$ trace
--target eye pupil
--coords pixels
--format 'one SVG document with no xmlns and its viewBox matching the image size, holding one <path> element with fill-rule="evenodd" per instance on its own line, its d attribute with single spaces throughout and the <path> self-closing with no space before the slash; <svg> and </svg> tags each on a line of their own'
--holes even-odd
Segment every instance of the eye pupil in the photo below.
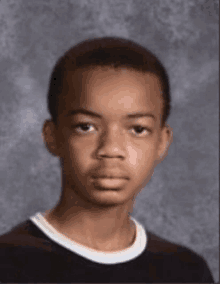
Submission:
<svg viewBox="0 0 220 284">
<path fill-rule="evenodd" d="M 143 129 L 144 128 L 139 126 L 135 128 L 137 129 L 135 130 L 139 129 L 137 130 L 142 130 L 137 132 L 142 132 Z"/>
<path fill-rule="evenodd" d="M 89 128 L 88 124 L 82 124 L 81 127 L 84 131 L 85 130 Z"/>
</svg>

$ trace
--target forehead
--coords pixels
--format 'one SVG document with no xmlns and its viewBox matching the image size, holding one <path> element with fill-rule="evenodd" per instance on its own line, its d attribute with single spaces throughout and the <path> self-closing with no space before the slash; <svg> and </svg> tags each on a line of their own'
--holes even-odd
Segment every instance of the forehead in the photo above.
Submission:
<svg viewBox="0 0 220 284">
<path fill-rule="evenodd" d="M 161 101 L 161 91 L 160 82 L 156 75 L 148 73 L 144 74 L 133 70 L 123 69 L 116 70 L 112 68 L 105 68 L 98 67 L 94 68 L 80 69 L 74 72 L 67 72 L 65 78 L 62 100 L 65 105 L 66 106 L 61 108 L 66 111 L 79 107 L 81 107 L 109 114 L 119 115 L 123 112 L 154 111 L 155 113 L 160 112 L 162 102 Z"/>
</svg>

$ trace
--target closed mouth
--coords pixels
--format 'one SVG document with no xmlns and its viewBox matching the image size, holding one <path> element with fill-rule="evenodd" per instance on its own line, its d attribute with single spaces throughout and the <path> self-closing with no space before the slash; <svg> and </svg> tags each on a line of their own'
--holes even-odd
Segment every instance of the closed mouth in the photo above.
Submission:
<svg viewBox="0 0 220 284">
<path fill-rule="evenodd" d="M 110 175 L 112 176 L 108 175 L 102 175 L 100 176 L 93 176 L 93 178 L 98 179 L 96 178 L 110 179 L 129 179 L 127 177 L 123 176 L 114 176 Z"/>
</svg>

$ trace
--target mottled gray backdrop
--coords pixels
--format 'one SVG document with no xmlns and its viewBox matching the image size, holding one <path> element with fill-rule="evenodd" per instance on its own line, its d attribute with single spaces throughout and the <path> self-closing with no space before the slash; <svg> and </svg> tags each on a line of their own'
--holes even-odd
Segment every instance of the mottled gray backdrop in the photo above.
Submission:
<svg viewBox="0 0 220 284">
<path fill-rule="evenodd" d="M 0 235 L 37 212 L 44 211 L 54 206 L 58 200 L 61 188 L 61 179 L 58 159 L 47 152 L 41 137 L 42 126 L 45 119 L 49 118 L 46 106 L 46 97 L 51 69 L 59 56 L 73 45 L 88 38 L 111 35 L 120 36 L 137 41 L 150 49 L 161 59 L 168 71 L 170 77 L 172 97 L 172 112 L 168 122 L 173 129 L 174 137 L 168 156 L 155 170 L 155 174 L 145 189 L 138 197 L 132 214 L 153 232 L 169 240 L 187 246 L 203 256 L 207 261 L 217 282 L 219 277 L 219 225 L 218 158 L 218 74 L 219 67 L 218 45 L 219 1 L 191 0 L 65 0 L 1 0 L 0 5 L 0 78 L 1 82 L 0 97 L 0 180 L 1 184 L 0 207 Z"/>
</svg>

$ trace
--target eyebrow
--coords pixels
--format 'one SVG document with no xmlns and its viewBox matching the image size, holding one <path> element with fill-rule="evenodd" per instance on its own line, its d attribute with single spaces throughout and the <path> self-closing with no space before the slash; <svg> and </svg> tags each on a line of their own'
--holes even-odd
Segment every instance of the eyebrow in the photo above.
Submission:
<svg viewBox="0 0 220 284">
<path fill-rule="evenodd" d="M 95 117 L 96 118 L 100 118 L 101 120 L 102 116 L 100 114 L 90 111 L 89 110 L 80 108 L 81 109 L 71 110 L 69 111 L 67 115 L 68 117 L 70 116 L 74 116 L 78 114 L 83 114 L 89 116 Z M 145 117 L 150 117 L 156 120 L 156 117 L 151 113 L 137 112 L 139 113 L 135 113 L 127 114 L 125 117 L 125 118 L 130 119 Z"/>
</svg>

